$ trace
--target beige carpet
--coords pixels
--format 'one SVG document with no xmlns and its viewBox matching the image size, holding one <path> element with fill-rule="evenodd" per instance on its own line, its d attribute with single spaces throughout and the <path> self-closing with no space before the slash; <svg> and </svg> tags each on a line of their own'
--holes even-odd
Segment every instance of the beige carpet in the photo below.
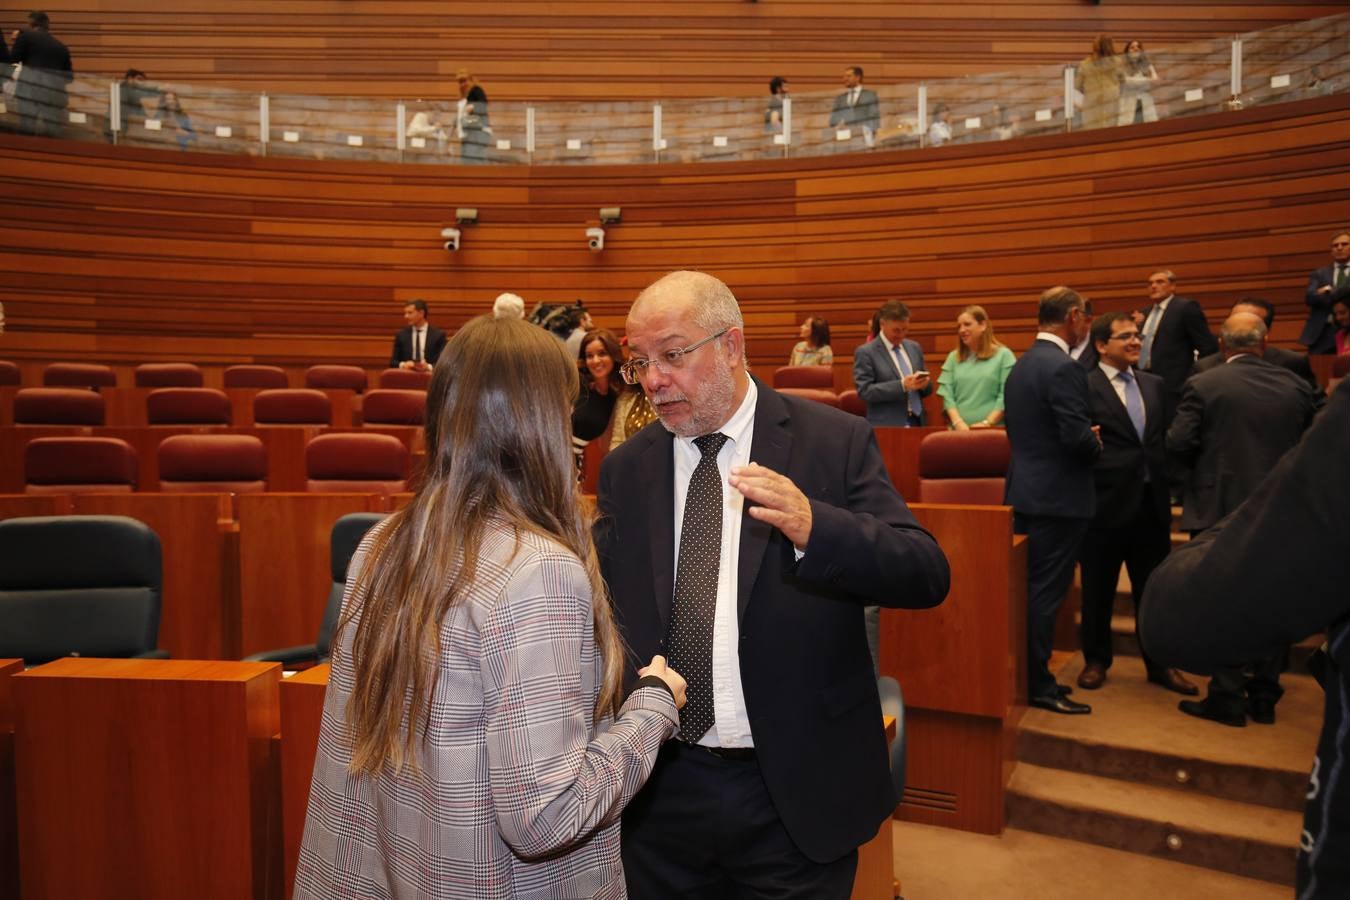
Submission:
<svg viewBox="0 0 1350 900">
<path fill-rule="evenodd" d="M 1287 887 L 1137 854 L 1011 829 L 996 837 L 898 821 L 894 823 L 895 866 L 905 900 L 1138 900 L 1216 900 L 1289 900 L 1292 892 Z"/>
</svg>

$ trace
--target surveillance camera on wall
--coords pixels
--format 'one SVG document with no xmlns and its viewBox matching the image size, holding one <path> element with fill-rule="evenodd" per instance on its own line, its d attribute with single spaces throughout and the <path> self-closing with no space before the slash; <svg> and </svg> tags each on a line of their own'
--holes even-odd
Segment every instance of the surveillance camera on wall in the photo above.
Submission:
<svg viewBox="0 0 1350 900">
<path fill-rule="evenodd" d="M 602 225 L 618 224 L 621 220 L 621 207 L 603 207 L 599 209 L 599 217 Z"/>
<path fill-rule="evenodd" d="M 454 252 L 458 250 L 460 246 L 461 231 L 456 228 L 444 228 L 441 232 L 441 236 L 444 249 L 449 252 Z"/>
<path fill-rule="evenodd" d="M 605 239 L 605 229 L 598 227 L 592 227 L 585 230 L 589 249 L 593 253 L 597 253 L 603 250 Z"/>
</svg>

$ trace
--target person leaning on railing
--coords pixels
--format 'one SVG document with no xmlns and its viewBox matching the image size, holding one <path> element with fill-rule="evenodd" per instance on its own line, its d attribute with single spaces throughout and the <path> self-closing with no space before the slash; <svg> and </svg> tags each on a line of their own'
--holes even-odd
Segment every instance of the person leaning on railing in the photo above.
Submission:
<svg viewBox="0 0 1350 900">
<path fill-rule="evenodd" d="M 1127 44 L 1121 67 L 1118 125 L 1127 125 L 1139 122 L 1154 122 L 1158 119 L 1155 103 L 1151 91 L 1152 84 L 1158 80 L 1157 72 L 1139 40 L 1130 40 Z"/>
</svg>

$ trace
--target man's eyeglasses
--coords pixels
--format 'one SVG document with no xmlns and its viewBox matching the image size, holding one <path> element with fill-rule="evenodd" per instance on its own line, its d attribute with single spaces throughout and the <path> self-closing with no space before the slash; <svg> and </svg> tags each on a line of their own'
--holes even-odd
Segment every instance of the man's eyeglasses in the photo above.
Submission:
<svg viewBox="0 0 1350 900">
<path fill-rule="evenodd" d="M 1138 330 L 1111 335 L 1109 340 L 1122 341 L 1127 343 L 1133 340 L 1141 340 L 1142 337 Z"/>
<path fill-rule="evenodd" d="M 646 378 L 649 366 L 656 365 L 659 370 L 668 374 L 680 368 L 686 355 L 723 336 L 730 328 L 723 329 L 686 347 L 670 349 L 652 358 L 634 358 L 620 366 L 620 373 L 625 384 L 634 385 Z"/>
</svg>

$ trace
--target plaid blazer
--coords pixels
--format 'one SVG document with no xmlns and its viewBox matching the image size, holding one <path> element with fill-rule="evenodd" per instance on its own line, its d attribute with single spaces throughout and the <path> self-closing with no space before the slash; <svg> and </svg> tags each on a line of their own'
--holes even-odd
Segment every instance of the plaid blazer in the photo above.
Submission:
<svg viewBox="0 0 1350 900">
<path fill-rule="evenodd" d="M 429 721 L 418 755 L 421 771 L 373 776 L 349 772 L 353 744 L 345 723 L 345 709 L 354 686 L 351 653 L 355 622 L 342 630 L 335 644 L 295 885 L 294 898 L 619 898 L 627 896 L 619 848 L 619 814 L 649 776 L 659 748 L 679 724 L 671 694 L 661 687 L 638 688 L 625 702 L 617 719 L 593 725 L 592 714 L 602 676 L 602 658 L 594 642 L 590 586 L 582 565 L 566 548 L 534 534 L 516 534 L 503 524 L 485 534 L 475 583 L 441 625 L 440 675 L 433 693 Z M 355 576 L 366 562 L 371 534 L 354 556 L 343 609 L 361 602 Z"/>
</svg>

